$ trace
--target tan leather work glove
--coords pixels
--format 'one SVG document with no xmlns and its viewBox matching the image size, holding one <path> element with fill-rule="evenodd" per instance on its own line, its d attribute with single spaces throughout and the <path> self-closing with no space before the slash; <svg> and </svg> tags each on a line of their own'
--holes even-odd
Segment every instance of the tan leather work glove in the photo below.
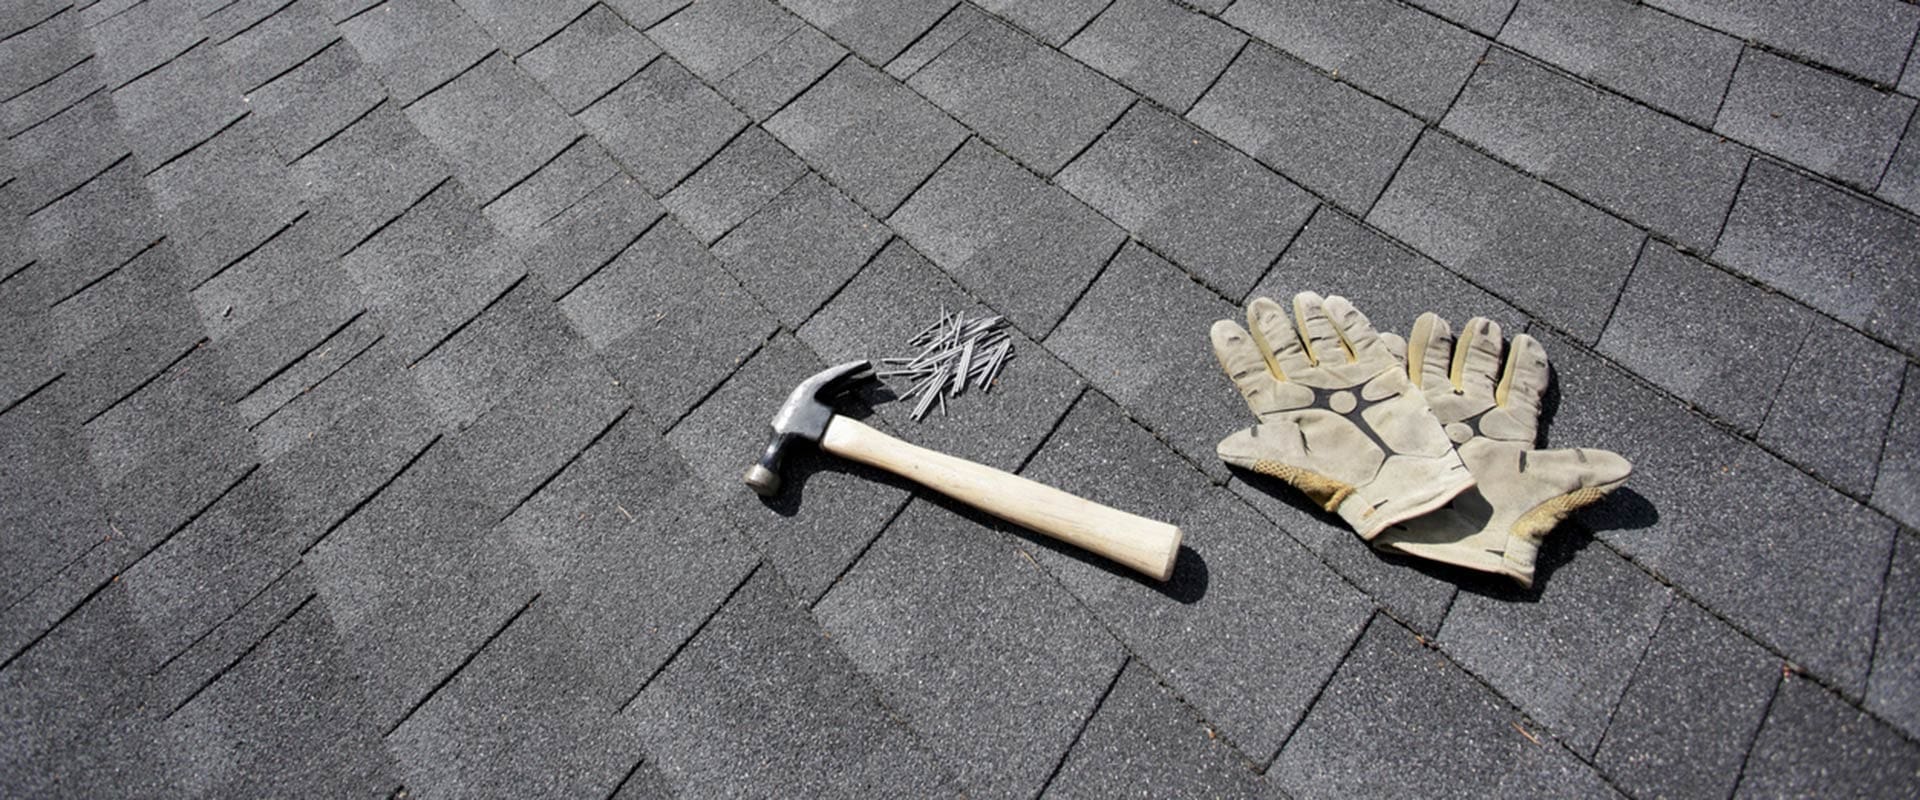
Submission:
<svg viewBox="0 0 1920 800">
<path fill-rule="evenodd" d="M 1255 298 L 1246 309 L 1251 333 L 1229 320 L 1217 321 L 1210 331 L 1215 354 L 1260 422 L 1219 442 L 1217 453 L 1229 464 L 1278 478 L 1301 490 L 1327 510 L 1337 513 L 1365 539 L 1372 539 L 1388 526 L 1435 509 L 1472 486 L 1473 480 L 1425 400 L 1369 321 L 1343 298 L 1303 292 L 1295 296 L 1293 319 L 1271 298 Z"/>
<path fill-rule="evenodd" d="M 1378 548 L 1506 576 L 1531 587 L 1538 548 L 1545 535 L 1571 512 L 1596 501 L 1624 482 L 1632 466 L 1616 453 L 1591 449 L 1535 450 L 1541 400 L 1550 377 L 1545 351 L 1535 338 L 1520 333 L 1504 348 L 1499 324 L 1483 318 L 1470 319 L 1456 340 L 1447 321 L 1430 312 L 1419 317 L 1404 347 L 1406 377 L 1422 391 L 1478 485 L 1436 512 L 1400 522 L 1371 541 Z M 1387 337 L 1389 350 L 1400 344 Z"/>
</svg>

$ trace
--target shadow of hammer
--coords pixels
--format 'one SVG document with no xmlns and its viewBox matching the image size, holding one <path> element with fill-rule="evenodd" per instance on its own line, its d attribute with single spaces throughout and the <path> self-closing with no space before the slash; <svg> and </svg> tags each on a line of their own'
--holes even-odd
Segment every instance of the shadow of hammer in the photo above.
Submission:
<svg viewBox="0 0 1920 800">
<path fill-rule="evenodd" d="M 776 495 L 781 487 L 780 468 L 786 453 L 799 442 L 812 442 L 826 452 L 897 474 L 997 517 L 1098 554 L 1161 582 L 1170 577 L 1183 534 L 1178 527 L 1121 511 L 1000 470 L 907 443 L 850 418 L 834 414 L 826 399 L 870 374 L 867 360 L 833 366 L 800 382 L 773 418 L 770 441 L 759 462 L 747 469 L 745 483 L 762 496 Z"/>
</svg>

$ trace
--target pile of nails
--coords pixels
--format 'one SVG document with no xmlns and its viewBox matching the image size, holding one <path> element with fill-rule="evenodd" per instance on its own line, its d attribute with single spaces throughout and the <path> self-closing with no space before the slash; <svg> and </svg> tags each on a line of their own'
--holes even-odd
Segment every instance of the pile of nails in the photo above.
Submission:
<svg viewBox="0 0 1920 800">
<path fill-rule="evenodd" d="M 962 395 L 969 384 L 984 392 L 989 392 L 1012 353 L 1012 341 L 1004 330 L 1004 317 L 997 315 L 970 318 L 963 312 L 948 313 L 943 309 L 940 318 L 910 339 L 907 344 L 921 349 L 915 357 L 884 358 L 876 374 L 883 378 L 897 377 L 912 380 L 914 385 L 900 397 L 904 400 L 917 398 L 910 417 L 920 421 L 937 406 L 944 416 L 947 398 Z"/>
</svg>

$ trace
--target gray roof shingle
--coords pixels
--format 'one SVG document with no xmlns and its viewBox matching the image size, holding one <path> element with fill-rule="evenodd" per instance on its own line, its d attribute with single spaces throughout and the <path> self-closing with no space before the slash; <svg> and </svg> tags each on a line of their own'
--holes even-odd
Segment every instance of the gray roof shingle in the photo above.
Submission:
<svg viewBox="0 0 1920 800">
<path fill-rule="evenodd" d="M 1894 0 L 1778 1 L 1304 0 L 564 0 L 25 1 L 0 7 L 0 710 L 0 796 L 308 795 L 1347 796 L 1914 794 L 1920 778 L 1913 688 L 1920 327 L 1915 327 L 1914 7 Z M 1208 352 L 1204 330 L 1248 299 L 1311 290 L 1351 297 L 1383 331 L 1404 332 L 1420 312 L 1487 317 L 1543 339 L 1555 366 L 1538 445 L 1616 449 L 1636 465 L 1630 481 L 1546 540 L 1535 590 L 1372 549 L 1295 490 L 1219 463 L 1213 443 L 1252 420 Z M 945 312 L 1005 316 L 1014 355 L 990 390 L 975 386 L 917 422 L 895 377 L 826 400 L 881 432 L 1182 526 L 1185 546 L 1167 584 L 951 503 L 907 478 L 798 445 L 780 495 L 762 499 L 739 484 L 788 388 L 829 364 L 910 353 L 912 335 Z"/>
</svg>

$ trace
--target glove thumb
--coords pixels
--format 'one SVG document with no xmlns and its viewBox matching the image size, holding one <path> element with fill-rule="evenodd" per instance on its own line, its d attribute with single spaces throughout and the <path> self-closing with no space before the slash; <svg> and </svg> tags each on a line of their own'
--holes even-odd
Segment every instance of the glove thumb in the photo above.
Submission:
<svg viewBox="0 0 1920 800">
<path fill-rule="evenodd" d="M 1284 421 L 1260 424 L 1237 432 L 1222 440 L 1216 447 L 1217 454 L 1225 463 L 1284 481 L 1306 494 L 1325 511 L 1333 511 L 1354 491 L 1354 486 L 1328 476 L 1296 466 L 1307 458 L 1306 440 L 1298 424 Z"/>
</svg>

